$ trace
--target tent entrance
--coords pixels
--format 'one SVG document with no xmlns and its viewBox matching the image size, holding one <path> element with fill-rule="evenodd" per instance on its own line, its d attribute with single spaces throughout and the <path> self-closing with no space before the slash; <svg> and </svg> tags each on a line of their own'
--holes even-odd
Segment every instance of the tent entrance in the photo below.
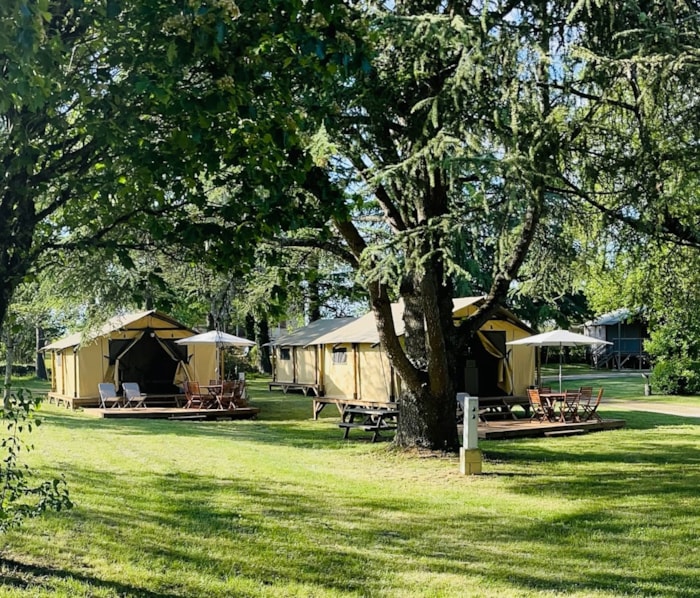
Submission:
<svg viewBox="0 0 700 598">
<path fill-rule="evenodd" d="M 159 394 L 168 394 L 178 392 L 178 387 L 173 383 L 180 360 L 186 362 L 187 358 L 186 347 L 179 346 L 169 339 L 157 339 L 154 333 L 147 331 L 137 341 L 131 340 L 113 340 L 109 342 L 110 365 L 119 364 L 119 380 L 123 382 L 137 382 L 144 393 Z"/>
<path fill-rule="evenodd" d="M 502 331 L 485 331 L 475 335 L 468 347 L 468 353 L 464 366 L 464 391 L 478 397 L 503 396 L 511 394 L 504 389 L 504 377 L 506 373 L 504 369 L 504 357 L 506 353 L 506 333 Z"/>
</svg>

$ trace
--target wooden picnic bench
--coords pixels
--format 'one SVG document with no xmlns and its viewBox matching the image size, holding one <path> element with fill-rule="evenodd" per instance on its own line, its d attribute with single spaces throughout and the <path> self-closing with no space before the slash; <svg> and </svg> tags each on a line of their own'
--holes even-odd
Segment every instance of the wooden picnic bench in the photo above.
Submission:
<svg viewBox="0 0 700 598">
<path fill-rule="evenodd" d="M 381 437 L 381 432 L 397 429 L 397 421 L 399 413 L 398 409 L 392 409 L 371 407 L 356 405 L 345 407 L 343 412 L 342 421 L 337 425 L 344 430 L 343 438 L 347 440 L 350 429 L 357 428 L 373 433 L 371 442 L 374 442 Z"/>
<path fill-rule="evenodd" d="M 326 405 L 335 405 L 342 417 L 347 407 L 362 407 L 382 409 L 397 409 L 397 405 L 395 402 L 377 401 L 362 400 L 343 397 L 337 397 L 326 396 L 322 397 L 313 397 L 313 419 L 317 420 L 320 413 Z"/>
<path fill-rule="evenodd" d="M 268 383 L 268 390 L 272 391 L 275 388 L 280 388 L 285 395 L 290 390 L 301 390 L 306 397 L 310 392 L 317 396 L 321 395 L 320 389 L 318 384 L 307 383 L 287 382 L 276 381 Z"/>
<path fill-rule="evenodd" d="M 529 398 L 522 396 L 495 396 L 491 397 L 478 397 L 479 421 L 485 423 L 493 419 L 517 419 L 516 413 L 513 412 L 513 408 L 519 406 L 525 410 L 525 414 L 529 416 L 530 407 Z M 462 407 L 458 402 L 457 411 L 457 419 L 459 424 L 463 422 L 463 416 Z"/>
</svg>

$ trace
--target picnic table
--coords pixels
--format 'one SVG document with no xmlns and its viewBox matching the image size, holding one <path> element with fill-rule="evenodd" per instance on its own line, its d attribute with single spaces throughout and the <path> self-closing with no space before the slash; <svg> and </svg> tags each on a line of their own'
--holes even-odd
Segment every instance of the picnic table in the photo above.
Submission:
<svg viewBox="0 0 700 598">
<path fill-rule="evenodd" d="M 381 437 L 381 432 L 396 429 L 399 412 L 398 409 L 370 407 L 357 405 L 355 406 L 347 406 L 344 410 L 342 416 L 342 421 L 338 424 L 341 429 L 344 429 L 344 439 L 348 438 L 350 429 L 355 428 L 373 432 L 372 443 Z"/>
</svg>

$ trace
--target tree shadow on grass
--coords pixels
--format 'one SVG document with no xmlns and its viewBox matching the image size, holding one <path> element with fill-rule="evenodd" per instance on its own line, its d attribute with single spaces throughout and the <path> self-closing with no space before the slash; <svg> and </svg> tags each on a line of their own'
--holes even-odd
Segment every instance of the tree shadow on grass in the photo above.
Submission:
<svg viewBox="0 0 700 598">
<path fill-rule="evenodd" d="M 142 598 L 178 598 L 182 594 L 155 592 L 141 587 L 137 587 L 114 580 L 106 580 L 77 571 L 70 571 L 53 566 L 45 565 L 26 564 L 14 559 L 8 559 L 0 557 L 0 588 L 5 587 L 14 588 L 20 590 L 36 590 L 40 588 L 48 591 L 59 582 L 79 582 L 89 588 L 97 588 L 113 592 L 115 596 Z"/>
<path fill-rule="evenodd" d="M 456 502 L 450 512 L 436 511 L 421 500 L 406 501 L 404 494 L 385 480 L 358 491 L 350 484 L 329 488 L 310 478 L 300 488 L 285 482 L 244 475 L 216 478 L 200 475 L 143 475 L 132 480 L 134 488 L 124 502 L 124 482 L 117 476 L 87 469 L 74 471 L 81 485 L 101 497 L 88 503 L 100 507 L 82 508 L 66 515 L 67 525 L 74 526 L 82 544 L 90 545 L 92 558 L 103 559 L 138 554 L 146 569 L 166 568 L 166 577 L 179 588 L 175 594 L 139 593 L 126 582 L 93 579 L 69 560 L 64 569 L 44 568 L 45 576 L 70 577 L 129 595 L 155 596 L 198 595 L 211 579 L 221 579 L 223 572 L 236 572 L 221 595 L 235 595 L 238 581 L 270 587 L 269 595 L 280 594 L 292 583 L 348 595 L 400 595 L 418 591 L 411 583 L 417 576 L 428 581 L 447 573 L 473 582 L 486 578 L 495 596 L 500 586 L 517 592 L 536 591 L 565 594 L 573 590 L 583 594 L 604 591 L 616 595 L 651 595 L 681 598 L 700 596 L 690 554 L 685 552 L 672 568 L 666 566 L 674 556 L 668 546 L 693 542 L 686 521 L 700 516 L 700 504 L 689 501 L 699 481 L 697 471 L 683 481 L 676 481 L 678 470 L 659 471 L 658 476 L 639 476 L 631 490 L 632 469 L 600 477 L 577 473 L 538 480 L 526 477 L 511 480 L 510 493 L 539 496 L 542 506 L 529 517 L 500 517 L 496 505 Z M 566 493 L 574 499 L 570 513 L 547 514 L 547 502 Z M 636 510 L 620 508 L 632 489 L 644 507 Z M 654 527 L 656 532 L 641 537 L 636 533 L 641 526 Z"/>
<path fill-rule="evenodd" d="M 317 421 L 309 420 L 281 420 L 271 421 L 249 420 L 224 420 L 216 422 L 125 419 L 100 419 L 82 416 L 65 416 L 61 414 L 46 413 L 41 416 L 43 425 L 69 430 L 80 430 L 92 433 L 136 438 L 140 436 L 161 436 L 165 438 L 171 436 L 196 439 L 203 438 L 262 443 L 304 449 L 341 449 L 350 443 L 343 440 L 343 432 L 337 426 L 339 419 L 324 418 Z"/>
</svg>

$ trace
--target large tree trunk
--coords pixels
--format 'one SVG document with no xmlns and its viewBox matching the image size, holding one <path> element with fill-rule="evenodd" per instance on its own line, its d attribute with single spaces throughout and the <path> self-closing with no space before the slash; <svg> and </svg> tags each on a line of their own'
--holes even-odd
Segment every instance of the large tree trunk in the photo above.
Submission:
<svg viewBox="0 0 700 598">
<path fill-rule="evenodd" d="M 427 262 L 422 277 L 402 286 L 402 297 L 404 301 L 405 346 L 407 356 L 414 366 L 425 372 L 424 382 L 419 386 L 404 384 L 402 394 L 399 398 L 401 416 L 395 442 L 404 447 L 424 447 L 436 450 L 455 451 L 460 447 L 456 418 L 456 390 L 454 382 L 457 374 L 457 353 L 455 329 L 452 319 L 453 303 L 453 288 L 447 280 L 443 281 L 442 264 L 437 258 Z"/>
<path fill-rule="evenodd" d="M 0 197 L 0 327 L 4 324 L 14 291 L 28 273 L 33 259 L 31 252 L 36 223 L 36 215 L 34 203 L 28 193 L 20 193 L 17 189 L 26 189 L 26 180 L 18 176 L 6 183 L 15 187 Z"/>
</svg>

